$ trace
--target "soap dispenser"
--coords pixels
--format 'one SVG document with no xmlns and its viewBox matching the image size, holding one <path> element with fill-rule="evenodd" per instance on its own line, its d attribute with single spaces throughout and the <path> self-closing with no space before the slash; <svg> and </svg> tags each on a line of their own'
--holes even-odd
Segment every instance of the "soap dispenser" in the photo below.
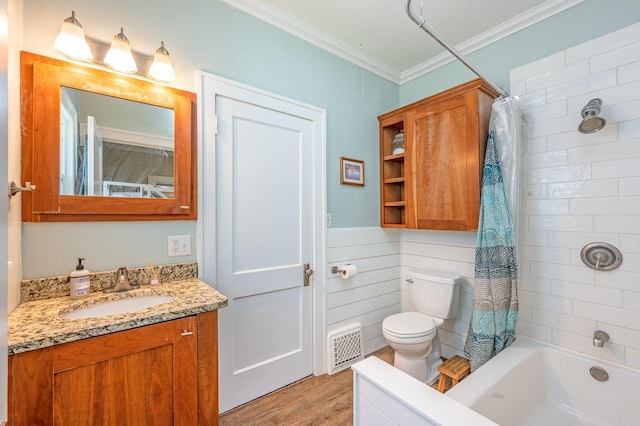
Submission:
<svg viewBox="0 0 640 426">
<path fill-rule="evenodd" d="M 88 296 L 90 292 L 90 273 L 84 266 L 82 262 L 85 258 L 78 258 L 78 264 L 75 269 L 70 275 L 70 297 L 73 299 L 78 298 L 82 298 Z"/>
</svg>

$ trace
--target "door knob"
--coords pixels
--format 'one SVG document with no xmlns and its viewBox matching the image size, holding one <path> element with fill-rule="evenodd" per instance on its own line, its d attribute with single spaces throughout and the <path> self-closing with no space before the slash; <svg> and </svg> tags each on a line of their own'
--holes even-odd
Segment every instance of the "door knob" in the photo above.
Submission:
<svg viewBox="0 0 640 426">
<path fill-rule="evenodd" d="M 309 286 L 310 284 L 310 278 L 313 274 L 314 272 L 315 271 L 310 268 L 310 264 L 306 262 L 303 266 L 303 285 L 305 286 Z"/>
</svg>

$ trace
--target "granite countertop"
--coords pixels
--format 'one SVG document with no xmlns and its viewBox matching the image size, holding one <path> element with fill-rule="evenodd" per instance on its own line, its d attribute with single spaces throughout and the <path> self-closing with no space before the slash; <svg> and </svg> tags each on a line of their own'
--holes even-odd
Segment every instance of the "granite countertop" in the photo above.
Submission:
<svg viewBox="0 0 640 426">
<path fill-rule="evenodd" d="M 117 293 L 92 292 L 88 297 L 81 299 L 72 299 L 68 296 L 25 302 L 20 305 L 8 316 L 8 351 L 10 355 L 134 328 L 176 319 L 218 309 L 227 305 L 227 298 L 212 287 L 196 278 L 173 281 L 156 286 L 144 286 L 140 289 Z M 93 305 L 114 300 L 153 295 L 173 295 L 172 301 L 129 313 L 82 319 L 65 319 L 62 315 Z"/>
</svg>

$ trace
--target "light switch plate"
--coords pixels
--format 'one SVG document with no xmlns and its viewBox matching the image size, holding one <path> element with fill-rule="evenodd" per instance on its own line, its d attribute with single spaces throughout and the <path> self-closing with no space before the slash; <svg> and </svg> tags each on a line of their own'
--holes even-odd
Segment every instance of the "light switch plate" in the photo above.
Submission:
<svg viewBox="0 0 640 426">
<path fill-rule="evenodd" d="M 186 256 L 191 255 L 191 235 L 182 235 L 178 236 L 168 236 L 168 257 Z"/>
</svg>

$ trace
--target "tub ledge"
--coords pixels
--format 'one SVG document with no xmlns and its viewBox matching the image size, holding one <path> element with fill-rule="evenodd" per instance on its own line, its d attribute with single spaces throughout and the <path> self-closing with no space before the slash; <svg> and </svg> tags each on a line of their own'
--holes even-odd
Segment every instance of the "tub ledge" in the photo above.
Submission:
<svg viewBox="0 0 640 426">
<path fill-rule="evenodd" d="M 372 356 L 351 366 L 354 373 L 353 413 L 355 426 L 391 424 L 406 425 L 436 425 L 449 426 L 465 424 L 477 426 L 496 426 L 497 424 L 467 407 L 419 381 L 376 357 Z"/>
</svg>

